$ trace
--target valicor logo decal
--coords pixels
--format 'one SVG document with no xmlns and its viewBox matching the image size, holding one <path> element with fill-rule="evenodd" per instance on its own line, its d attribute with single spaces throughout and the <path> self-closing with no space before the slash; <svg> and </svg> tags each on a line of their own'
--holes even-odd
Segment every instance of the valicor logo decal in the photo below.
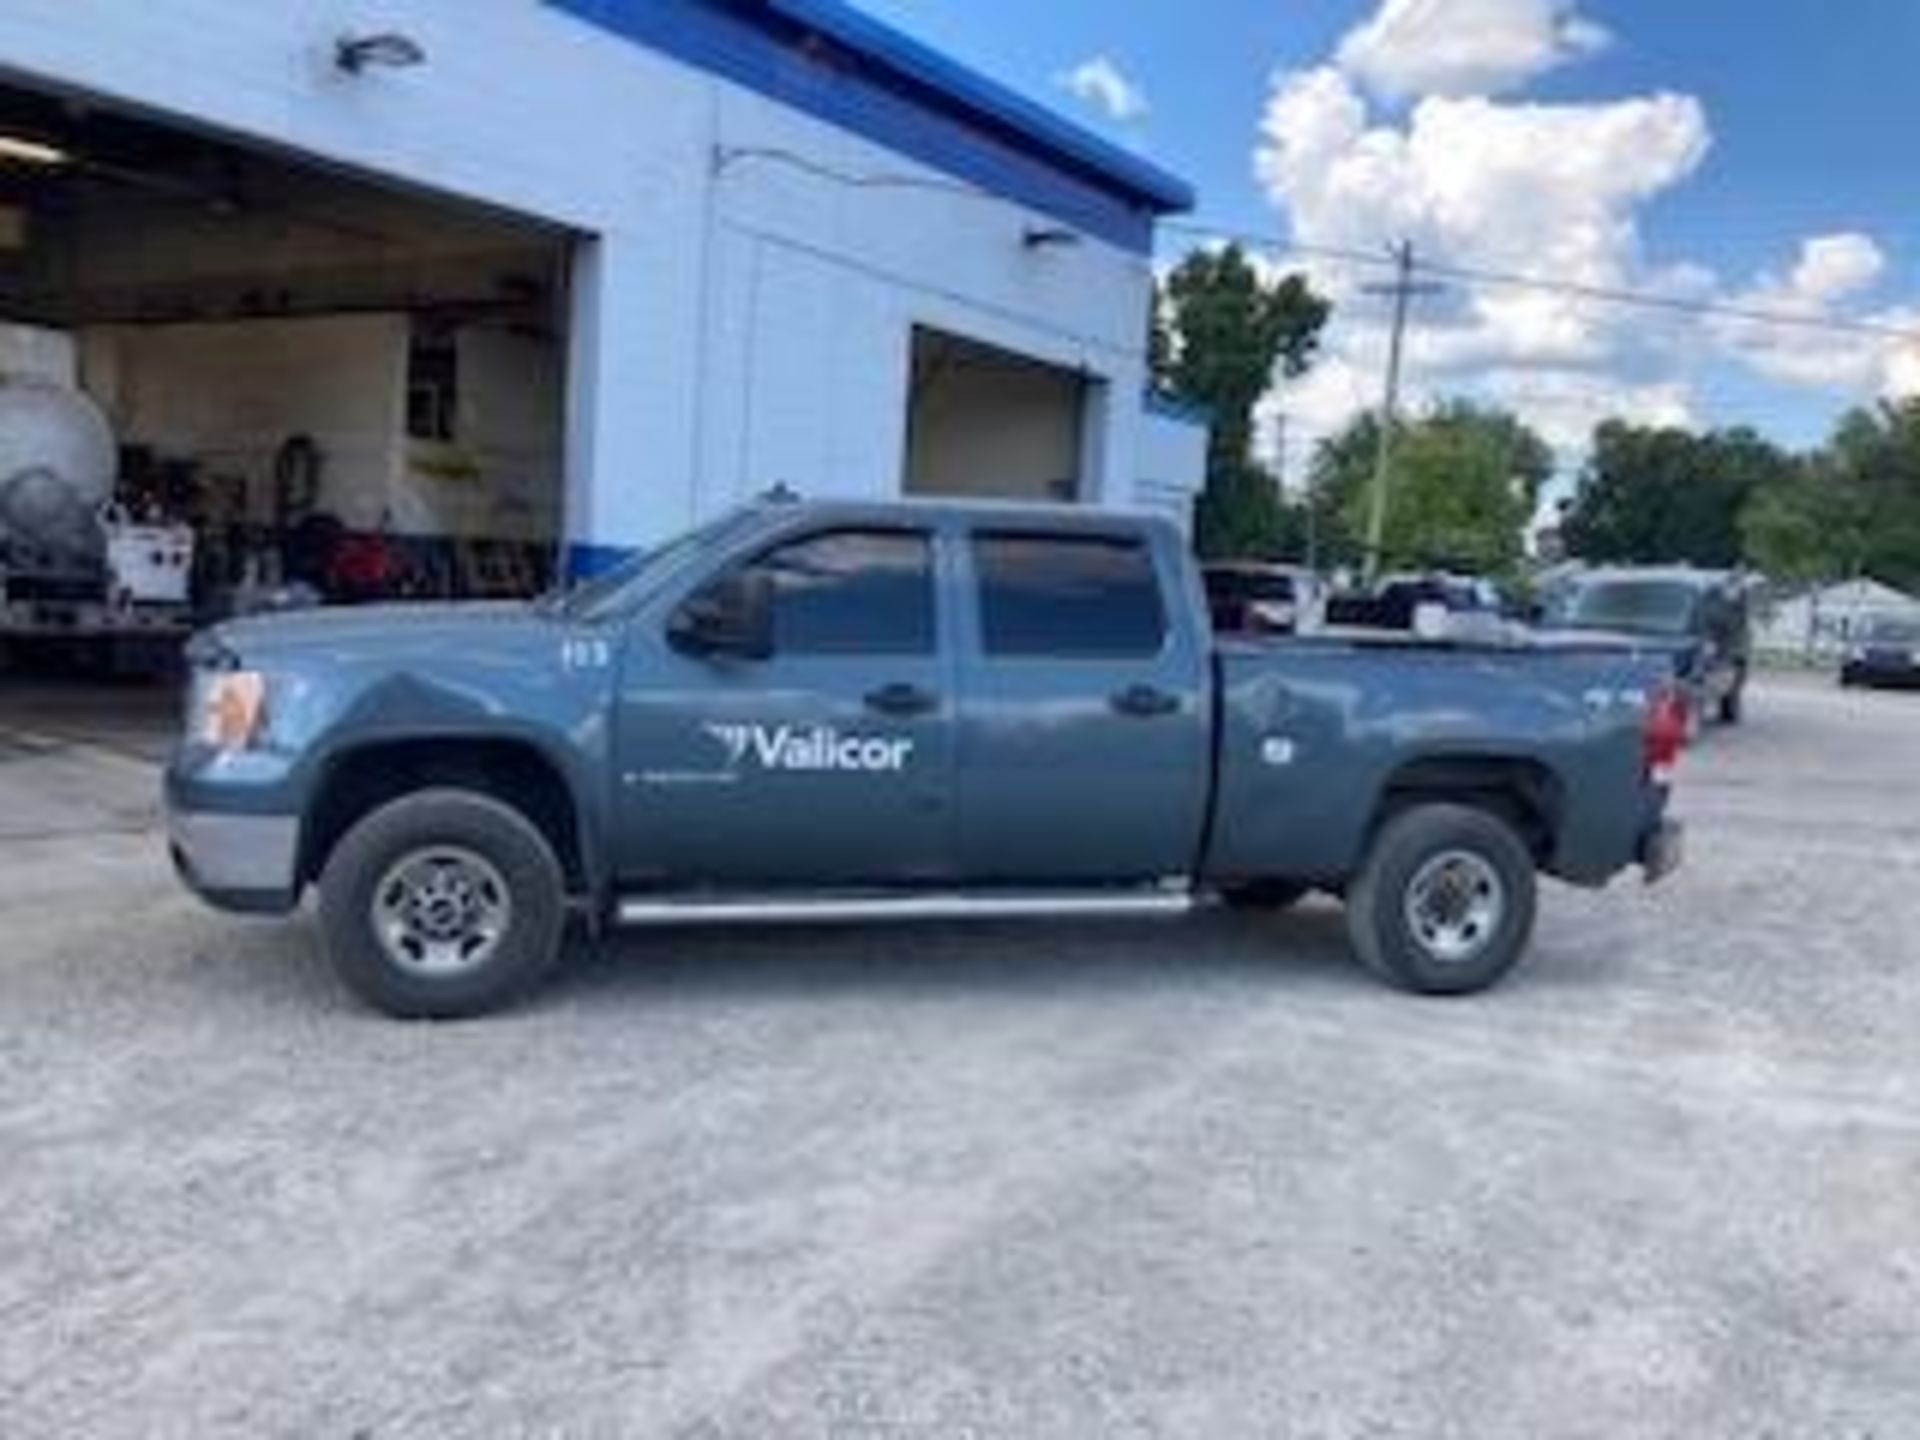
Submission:
<svg viewBox="0 0 1920 1440">
<path fill-rule="evenodd" d="M 911 757 L 915 742 L 910 739 L 843 733 L 831 727 L 717 723 L 705 724 L 704 730 L 725 748 L 729 769 L 738 769 L 749 763 L 760 769 L 784 771 L 885 773 L 903 771 Z"/>
</svg>

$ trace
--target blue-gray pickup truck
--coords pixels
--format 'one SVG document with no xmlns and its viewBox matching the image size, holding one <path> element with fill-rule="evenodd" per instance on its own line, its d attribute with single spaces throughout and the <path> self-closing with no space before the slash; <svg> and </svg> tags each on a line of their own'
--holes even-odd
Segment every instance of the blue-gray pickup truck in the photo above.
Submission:
<svg viewBox="0 0 1920 1440">
<path fill-rule="evenodd" d="M 1498 980 L 1524 952 L 1534 923 L 1537 872 L 1596 886 L 1636 864 L 1656 879 L 1679 863 L 1680 827 L 1666 815 L 1680 716 L 1663 689 L 1664 661 L 1617 645 L 1472 645 L 1331 636 L 1216 642 L 1197 569 L 1177 528 L 1150 517 L 1046 506 L 765 501 L 747 506 L 575 589 L 530 603 L 329 609 L 232 622 L 195 638 L 187 726 L 165 776 L 172 855 L 184 880 L 216 906 L 286 913 L 314 886 L 325 950 L 351 989 L 392 1015 L 453 1017 L 498 1007 L 550 971 L 570 919 L 589 933 L 616 926 L 1175 914 L 1211 902 L 1280 907 L 1315 889 L 1344 898 L 1354 951 L 1384 979 L 1421 993 L 1466 993 Z"/>
</svg>

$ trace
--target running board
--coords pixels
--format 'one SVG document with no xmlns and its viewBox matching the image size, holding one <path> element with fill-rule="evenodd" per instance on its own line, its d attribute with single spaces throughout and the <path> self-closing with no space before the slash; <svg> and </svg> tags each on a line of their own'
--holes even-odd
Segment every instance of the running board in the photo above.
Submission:
<svg viewBox="0 0 1920 1440">
<path fill-rule="evenodd" d="M 912 893 L 849 896 L 828 894 L 813 898 L 766 895 L 692 898 L 628 898 L 617 903 L 616 918 L 619 925 L 638 927 L 805 924 L 858 924 L 893 921 L 942 921 L 1148 917 L 1174 917 L 1190 913 L 1197 903 L 1192 892 L 1183 889 L 1107 893 L 1083 891 L 1040 892 Z"/>
</svg>

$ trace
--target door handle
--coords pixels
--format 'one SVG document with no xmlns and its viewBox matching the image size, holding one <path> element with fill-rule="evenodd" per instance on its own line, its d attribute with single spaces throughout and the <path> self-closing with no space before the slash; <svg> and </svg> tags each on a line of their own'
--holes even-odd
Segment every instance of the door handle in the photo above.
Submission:
<svg viewBox="0 0 1920 1440">
<path fill-rule="evenodd" d="M 1110 706 L 1120 715 L 1137 718 L 1150 718 L 1173 713 L 1180 709 L 1181 701 L 1177 695 L 1149 684 L 1137 683 L 1114 693 L 1110 698 Z"/>
<path fill-rule="evenodd" d="M 883 714 L 903 717 L 923 714 L 938 708 L 939 697 L 931 692 L 909 683 L 897 682 L 872 691 L 865 695 L 864 702 L 868 709 Z"/>
</svg>

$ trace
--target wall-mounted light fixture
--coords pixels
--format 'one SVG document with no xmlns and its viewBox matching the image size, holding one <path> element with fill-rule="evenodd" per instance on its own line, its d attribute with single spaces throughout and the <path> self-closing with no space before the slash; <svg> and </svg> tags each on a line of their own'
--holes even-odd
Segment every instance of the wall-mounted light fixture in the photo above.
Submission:
<svg viewBox="0 0 1920 1440">
<path fill-rule="evenodd" d="M 24 136 L 0 134 L 0 161 L 8 161 L 43 167 L 54 167 L 69 164 L 73 157 L 60 147 Z"/>
<path fill-rule="evenodd" d="M 344 35 L 336 39 L 334 57 L 337 68 L 355 76 L 370 67 L 406 68 L 423 64 L 427 57 L 424 48 L 411 37 L 399 32 L 391 31 L 362 36 Z"/>
<path fill-rule="evenodd" d="M 1038 251 L 1059 248 L 1074 248 L 1082 243 L 1082 236 L 1074 230 L 1063 227 L 1030 226 L 1023 232 L 1022 245 L 1029 251 Z"/>
</svg>

